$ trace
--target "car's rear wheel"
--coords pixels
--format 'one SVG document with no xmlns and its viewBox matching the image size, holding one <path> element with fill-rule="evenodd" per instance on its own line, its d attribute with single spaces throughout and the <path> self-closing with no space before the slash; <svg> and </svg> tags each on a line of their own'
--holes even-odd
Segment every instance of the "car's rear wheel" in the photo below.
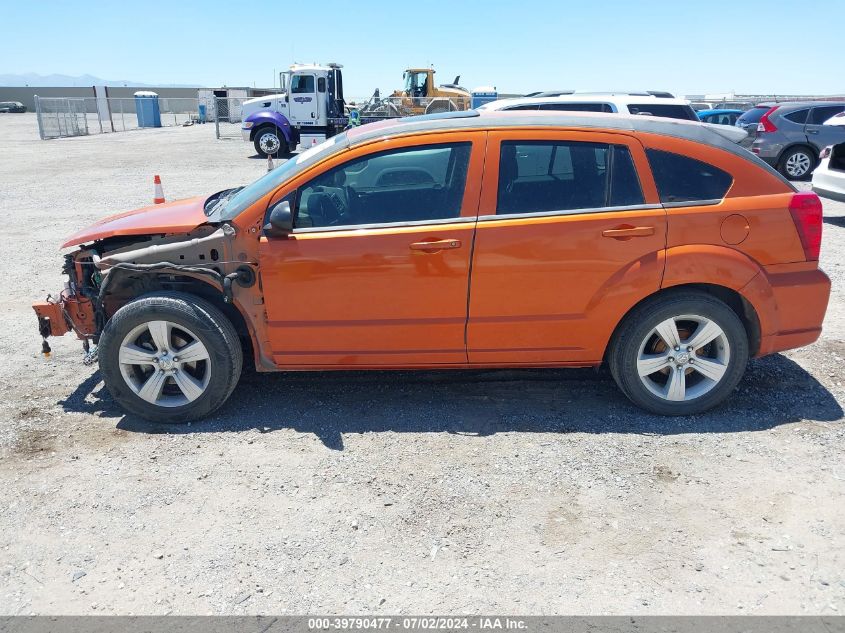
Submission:
<svg viewBox="0 0 845 633">
<path fill-rule="evenodd" d="M 787 151 L 781 159 L 778 165 L 779 171 L 786 177 L 791 180 L 803 180 L 810 174 L 815 166 L 816 160 L 810 149 L 803 147 L 798 147 Z"/>
<path fill-rule="evenodd" d="M 651 412 L 663 415 L 689 415 L 703 412 L 723 402 L 736 387 L 744 372 L 748 357 L 748 337 L 742 322 L 733 310 L 719 299 L 703 293 L 678 292 L 665 295 L 639 306 L 623 322 L 612 342 L 608 359 L 612 375 L 623 392 L 637 405 Z"/>
<path fill-rule="evenodd" d="M 275 126 L 264 126 L 256 131 L 254 138 L 254 146 L 257 153 L 263 157 L 272 156 L 277 157 L 287 153 L 288 148 L 284 137 Z"/>
<path fill-rule="evenodd" d="M 116 401 L 128 411 L 151 421 L 174 423 L 190 421 L 204 417 L 222 405 L 234 389 L 241 372 L 242 351 L 237 334 L 228 319 L 209 302 L 191 295 L 165 292 L 142 297 L 120 308 L 107 323 L 99 343 L 99 361 L 105 384 Z"/>
</svg>

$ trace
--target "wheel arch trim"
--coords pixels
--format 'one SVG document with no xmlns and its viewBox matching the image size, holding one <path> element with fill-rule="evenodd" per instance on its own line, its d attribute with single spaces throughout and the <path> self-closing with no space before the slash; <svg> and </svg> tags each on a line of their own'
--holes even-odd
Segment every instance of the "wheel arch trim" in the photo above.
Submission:
<svg viewBox="0 0 845 633">
<path fill-rule="evenodd" d="M 739 315 L 745 322 L 749 317 L 743 313 L 754 314 L 758 338 L 778 329 L 777 312 L 773 294 L 762 266 L 750 257 L 738 250 L 724 246 L 714 245 L 685 245 L 667 249 L 665 270 L 661 290 L 686 286 L 696 286 L 700 288 L 723 288 L 734 293 L 742 301 L 743 311 Z M 752 344 L 752 354 L 757 352 Z"/>
<path fill-rule="evenodd" d="M 655 291 L 639 298 L 619 317 L 612 329 L 603 354 L 605 359 L 616 334 L 627 317 L 642 304 L 666 293 L 687 290 L 703 292 L 718 298 L 731 307 L 744 324 L 749 337 L 749 347 L 751 355 L 756 355 L 759 350 L 761 338 L 778 329 L 776 304 L 771 287 L 763 270 L 754 260 L 734 249 L 713 245 L 690 245 L 670 248 L 665 251 L 665 265 L 663 278 L 659 288 Z"/>
<path fill-rule="evenodd" d="M 272 359 L 262 356 L 261 351 L 263 347 L 259 339 L 263 331 L 260 320 L 245 309 L 244 303 L 235 296 L 230 303 L 224 301 L 223 287 L 209 278 L 187 272 L 181 272 L 177 275 L 167 275 L 168 280 L 163 280 L 161 275 L 147 275 L 149 281 L 145 280 L 143 292 L 135 294 L 123 301 L 119 300 L 114 302 L 115 308 L 109 312 L 109 320 L 119 307 L 163 290 L 194 296 L 212 303 L 230 320 L 237 331 L 248 336 L 256 369 L 272 370 L 276 368 Z M 109 274 L 121 273 L 121 276 L 130 277 L 134 271 L 123 271 L 116 269 Z M 188 281 L 188 287 L 169 288 L 168 284 L 179 283 L 180 286 Z M 235 320 L 240 319 L 240 324 Z"/>
<path fill-rule="evenodd" d="M 785 155 L 790 151 L 797 148 L 805 148 L 809 150 L 816 165 L 819 163 L 819 152 L 809 141 L 805 142 L 797 141 L 799 142 L 794 142 L 784 147 L 778 155 L 776 163 L 779 164 Z"/>
<path fill-rule="evenodd" d="M 248 116 L 244 121 L 254 123 L 250 135 L 250 141 L 254 140 L 257 132 L 270 124 L 279 130 L 289 145 L 291 143 L 292 133 L 290 122 L 285 116 L 277 112 L 263 110 Z"/>
</svg>

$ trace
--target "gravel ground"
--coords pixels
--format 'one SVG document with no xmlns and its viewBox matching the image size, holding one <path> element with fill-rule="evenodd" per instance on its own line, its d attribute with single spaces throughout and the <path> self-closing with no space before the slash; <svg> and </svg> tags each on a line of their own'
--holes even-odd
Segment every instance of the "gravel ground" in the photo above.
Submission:
<svg viewBox="0 0 845 633">
<path fill-rule="evenodd" d="M 69 337 L 54 340 L 54 357 L 43 361 L 30 302 L 60 288 L 60 239 L 105 214 L 150 203 L 153 173 L 161 174 L 168 199 L 209 192 L 249 181 L 263 173 L 264 165 L 241 140 L 214 141 L 212 126 L 139 131 L 105 136 L 40 142 L 33 115 L 0 115 L 0 210 L 6 219 L 0 333 L 4 361 L 0 368 L 0 572 L 0 614 L 441 613 L 833 614 L 845 612 L 845 481 L 843 408 L 845 205 L 826 201 L 822 264 L 835 283 L 824 335 L 810 348 L 754 361 L 730 403 L 707 415 L 677 419 L 651 417 L 630 406 L 607 376 L 585 370 L 248 375 L 223 410 L 206 423 L 174 428 L 149 424 L 123 415 L 105 392 L 97 372 L 82 365 L 80 344 Z"/>
</svg>

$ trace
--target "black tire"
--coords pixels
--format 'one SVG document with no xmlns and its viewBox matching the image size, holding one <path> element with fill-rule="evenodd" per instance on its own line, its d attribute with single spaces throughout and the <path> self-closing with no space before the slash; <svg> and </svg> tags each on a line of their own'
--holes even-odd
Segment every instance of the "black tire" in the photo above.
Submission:
<svg viewBox="0 0 845 633">
<path fill-rule="evenodd" d="M 99 365 L 106 386 L 113 397 L 124 409 L 150 421 L 169 423 L 181 423 L 203 418 L 221 406 L 231 394 L 239 379 L 243 362 L 242 348 L 237 333 L 229 320 L 217 308 L 207 301 L 192 295 L 175 292 L 160 292 L 143 296 L 121 307 L 106 324 L 98 348 Z M 202 394 L 192 401 L 178 406 L 160 406 L 141 398 L 130 386 L 119 361 L 120 348 L 127 336 L 145 323 L 164 320 L 175 325 L 174 332 L 179 332 L 181 327 L 204 345 L 208 355 L 208 365 L 202 365 L 202 369 L 210 373 Z M 175 378 L 164 378 L 164 388 L 178 394 Z M 153 346 L 149 354 L 157 354 Z"/>
<path fill-rule="evenodd" d="M 781 157 L 778 163 L 778 169 L 780 173 L 790 180 L 806 180 L 812 174 L 817 162 L 816 156 L 812 150 L 804 146 L 799 146 L 787 150 Z M 796 172 L 795 167 L 798 165 L 806 165 L 806 169 L 800 172 Z"/>
<path fill-rule="evenodd" d="M 623 320 L 611 342 L 608 357 L 608 364 L 615 381 L 626 396 L 639 407 L 656 414 L 669 416 L 692 415 L 704 412 L 722 403 L 737 386 L 745 370 L 749 354 L 748 335 L 739 317 L 728 305 L 711 295 L 693 291 L 678 291 L 668 293 L 647 301 L 636 308 Z M 698 315 L 714 322 L 720 327 L 727 341 L 730 353 L 723 376 L 705 393 L 687 400 L 671 401 L 654 394 L 640 378 L 637 363 L 641 347 L 658 324 L 680 315 Z M 696 373 L 693 365 L 686 365 L 688 373 L 681 369 L 681 375 L 691 375 Z M 682 348 L 678 356 L 687 356 Z M 667 366 L 665 376 L 673 370 Z M 664 352 L 671 355 L 671 349 Z M 692 354 L 694 363 L 697 356 Z"/>
<path fill-rule="evenodd" d="M 271 154 L 274 158 L 282 156 L 287 154 L 289 149 L 284 136 L 280 132 L 277 127 L 270 125 L 265 125 L 256 130 L 253 137 L 254 148 L 259 155 L 264 158 Z M 272 147 L 279 146 L 274 152 L 267 151 L 270 149 L 265 141 L 267 136 L 272 136 L 274 139 Z"/>
</svg>

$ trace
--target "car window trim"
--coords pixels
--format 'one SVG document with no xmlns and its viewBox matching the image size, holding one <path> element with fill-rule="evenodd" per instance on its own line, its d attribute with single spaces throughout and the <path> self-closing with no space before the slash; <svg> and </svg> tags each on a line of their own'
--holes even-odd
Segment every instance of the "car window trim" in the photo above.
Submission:
<svg viewBox="0 0 845 633">
<path fill-rule="evenodd" d="M 725 198 L 720 198 L 718 199 L 697 200 L 685 201 L 678 201 L 661 203 L 664 208 L 676 208 L 698 206 L 711 206 L 721 204 Z"/>
<path fill-rule="evenodd" d="M 643 205 L 648 206 L 645 202 L 638 205 L 624 205 L 608 206 L 612 196 L 613 174 L 613 167 L 615 160 L 615 155 L 619 147 L 624 147 L 631 159 L 631 163 L 643 201 L 646 197 L 642 184 L 642 180 L 629 144 L 617 142 L 573 141 L 566 140 L 564 141 L 554 140 L 551 145 L 552 149 L 549 165 L 549 169 L 551 170 L 558 147 L 563 144 L 572 142 L 605 146 L 606 150 L 605 169 L 605 206 L 599 208 L 594 212 L 599 212 L 607 209 L 616 210 L 625 210 L 642 207 Z M 573 210 L 526 212 L 515 214 L 501 214 L 506 217 L 523 216 L 532 216 L 538 214 L 562 214 L 566 211 L 592 212 L 588 210 L 577 209 Z M 545 145 L 550 141 L 532 139 L 524 141 L 525 144 Z M 507 142 L 518 144 L 519 140 L 502 139 L 499 144 L 500 158 L 503 144 Z M 496 214 L 498 214 L 498 187 L 501 183 L 497 176 L 497 201 Z"/>
<path fill-rule="evenodd" d="M 311 229 L 322 230 L 330 230 L 336 227 L 296 227 L 296 222 L 298 218 L 301 197 L 303 189 L 309 185 L 316 179 L 334 170 L 339 169 L 357 160 L 363 160 L 368 161 L 376 157 L 396 152 L 415 151 L 424 149 L 448 147 L 451 151 L 456 147 L 468 146 L 470 152 L 467 159 L 467 171 L 465 175 L 463 184 L 464 190 L 458 210 L 459 215 L 445 220 L 468 217 L 474 221 L 476 216 L 462 216 L 464 199 L 469 178 L 469 172 L 475 146 L 473 140 L 462 140 L 428 143 L 390 148 L 373 152 L 350 158 L 311 177 L 291 192 L 295 195 L 293 209 L 293 215 L 294 231 Z M 433 220 L 424 220 L 344 225 L 337 225 L 344 230 L 353 230 L 348 227 L 366 227 L 370 228 L 389 227 L 414 226 L 418 224 L 435 223 L 439 224 L 441 219 Z M 452 151 L 449 158 L 450 165 L 456 152 Z"/>
<path fill-rule="evenodd" d="M 475 222 L 477 220 L 476 216 L 459 216 L 452 218 L 447 218 L 427 220 L 394 222 L 363 224 L 351 224 L 323 227 L 302 227 L 293 229 L 291 235 L 312 233 L 365 230 L 385 228 L 420 227 L 424 226 Z"/>
<path fill-rule="evenodd" d="M 591 214 L 611 212 L 637 211 L 642 210 L 655 210 L 663 208 L 665 205 L 654 203 L 645 203 L 647 204 L 629 205 L 623 205 L 611 207 L 606 207 L 570 209 L 516 213 L 510 214 L 499 214 L 483 215 L 478 217 L 478 221 L 503 220 L 525 218 L 563 216 L 583 214 Z"/>
</svg>

